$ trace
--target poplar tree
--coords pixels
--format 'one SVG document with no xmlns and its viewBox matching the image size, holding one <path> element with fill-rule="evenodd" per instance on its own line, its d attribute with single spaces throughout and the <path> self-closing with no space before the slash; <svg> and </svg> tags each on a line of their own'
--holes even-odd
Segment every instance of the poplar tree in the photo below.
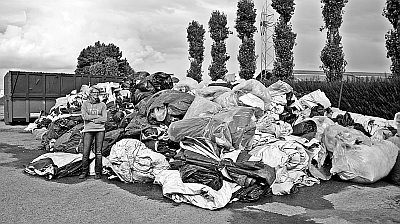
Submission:
<svg viewBox="0 0 400 224">
<path fill-rule="evenodd" d="M 273 39 L 275 51 L 275 59 L 274 63 L 273 74 L 276 78 L 287 79 L 293 79 L 293 71 L 294 63 L 293 48 L 295 44 L 295 40 L 297 35 L 292 30 L 292 26 L 290 22 L 292 15 L 294 14 L 295 6 L 294 0 L 273 0 L 271 5 L 279 15 L 278 23 L 275 25 Z"/>
<path fill-rule="evenodd" d="M 327 40 L 325 45 L 321 52 L 320 58 L 322 62 L 322 68 L 326 76 L 328 82 L 334 81 L 338 81 L 342 80 L 343 74 L 345 70 L 347 63 L 344 58 L 345 56 L 343 51 L 343 47 L 341 41 L 342 38 L 339 33 L 339 29 L 342 23 L 342 16 L 344 12 L 343 9 L 348 0 L 321 0 L 322 6 L 322 12 L 323 18 L 325 25 L 321 27 L 320 32 L 327 28 Z"/>
<path fill-rule="evenodd" d="M 193 21 L 189 23 L 187 30 L 187 39 L 189 43 L 189 55 L 190 67 L 188 71 L 187 69 L 187 77 L 188 77 L 192 78 L 198 82 L 202 82 L 202 69 L 201 71 L 203 60 L 204 62 L 204 40 L 205 30 L 202 25 L 198 22 L 193 20 Z"/>
<path fill-rule="evenodd" d="M 228 71 L 226 68 L 226 63 L 230 58 L 226 51 L 226 44 L 225 42 L 228 37 L 232 33 L 227 26 L 227 18 L 225 14 L 217 10 L 212 12 L 210 19 L 208 23 L 209 27 L 210 37 L 214 40 L 211 49 L 211 55 L 212 59 L 211 63 L 209 67 L 209 75 L 214 82 L 219 79 L 223 79 Z"/>
<path fill-rule="evenodd" d="M 237 58 L 240 66 L 239 77 L 243 79 L 249 79 L 253 78 L 256 68 L 256 59 L 255 48 L 254 33 L 258 30 L 254 25 L 256 21 L 256 11 L 253 1 L 249 0 L 239 0 L 238 2 L 237 17 L 235 21 L 236 23 L 235 27 L 238 34 L 238 36 L 241 40 L 241 44 L 239 48 L 239 53 Z"/>
<path fill-rule="evenodd" d="M 386 0 L 386 4 L 384 9 L 383 14 L 389 21 L 393 27 L 385 35 L 387 53 L 386 57 L 391 59 L 391 68 L 392 76 L 395 77 L 400 78 L 400 28 L 399 24 L 400 14 L 400 2 L 397 0 Z"/>
</svg>

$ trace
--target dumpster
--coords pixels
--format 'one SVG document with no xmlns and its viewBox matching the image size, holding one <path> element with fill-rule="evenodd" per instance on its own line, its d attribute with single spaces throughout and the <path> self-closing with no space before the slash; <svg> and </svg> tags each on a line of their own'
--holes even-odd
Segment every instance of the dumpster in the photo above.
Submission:
<svg viewBox="0 0 400 224">
<path fill-rule="evenodd" d="M 41 111 L 49 112 L 49 111 L 55 104 L 55 100 L 60 97 L 65 96 L 73 90 L 79 90 L 83 84 L 92 85 L 102 82 L 118 82 L 122 81 L 122 77 L 106 76 L 88 76 L 72 74 L 60 73 L 27 72 L 25 71 L 9 71 L 4 77 L 4 120 L 6 124 L 12 124 L 17 122 L 28 123 L 33 121 L 39 117 Z"/>
</svg>

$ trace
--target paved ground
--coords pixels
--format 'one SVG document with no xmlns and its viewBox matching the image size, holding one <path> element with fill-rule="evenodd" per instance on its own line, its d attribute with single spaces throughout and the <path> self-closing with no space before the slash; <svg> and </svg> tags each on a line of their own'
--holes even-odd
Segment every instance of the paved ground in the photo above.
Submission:
<svg viewBox="0 0 400 224">
<path fill-rule="evenodd" d="M 119 181 L 111 181 L 106 179 L 96 180 L 92 178 L 82 181 L 75 177 L 64 178 L 54 181 L 28 175 L 23 172 L 23 168 L 33 159 L 45 152 L 36 150 L 40 142 L 33 138 L 32 134 L 23 132 L 24 126 L 7 126 L 0 120 L 0 223 L 214 223 L 322 223 L 400 223 L 400 188 L 383 181 L 370 185 L 360 185 L 336 180 L 328 181 L 312 187 L 302 187 L 298 193 L 285 196 L 268 196 L 255 203 L 243 203 L 235 202 L 218 211 L 211 211 L 185 204 L 176 204 L 162 196 L 161 187 L 153 184 L 126 184 Z"/>
</svg>

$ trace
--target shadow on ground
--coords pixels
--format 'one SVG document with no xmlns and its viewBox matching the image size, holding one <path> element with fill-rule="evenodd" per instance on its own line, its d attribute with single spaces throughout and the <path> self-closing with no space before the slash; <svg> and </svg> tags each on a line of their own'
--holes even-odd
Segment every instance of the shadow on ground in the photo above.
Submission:
<svg viewBox="0 0 400 224">
<path fill-rule="evenodd" d="M 334 209 L 333 205 L 322 197 L 326 195 L 337 193 L 352 185 L 367 186 L 364 184 L 358 184 L 342 181 L 336 177 L 329 181 L 322 182 L 311 187 L 303 187 L 299 188 L 297 193 L 293 194 L 280 196 L 272 195 L 267 195 L 255 202 L 248 203 L 238 202 L 231 203 L 221 210 L 226 209 L 234 211 L 230 223 L 247 223 L 245 224 L 257 223 L 261 220 L 268 220 L 269 223 L 314 223 L 316 222 L 306 220 L 303 216 L 299 215 L 287 216 L 262 210 L 256 211 L 261 206 L 271 203 L 281 203 L 296 208 L 315 210 L 327 210 Z M 162 196 L 162 187 L 151 183 L 140 184 L 142 183 L 124 183 L 115 179 L 109 180 L 103 175 L 102 181 L 113 184 L 122 189 L 135 195 L 143 196 L 149 199 L 163 202 L 175 205 L 180 205 Z M 0 166 L 13 167 L 22 171 L 32 160 L 47 151 L 27 150 L 21 147 L 0 143 L 0 153 L 4 153 L 8 155 L 9 159 L 0 164 Z M 33 178 L 40 178 L 44 181 L 52 181 L 57 183 L 70 184 L 76 184 L 86 180 L 80 180 L 77 176 L 65 177 L 59 179 L 47 180 L 42 177 L 25 174 Z M 376 183 L 367 185 L 368 187 L 375 188 L 390 185 L 387 181 L 380 181 Z"/>
<path fill-rule="evenodd" d="M 2 143 L 0 143 L 0 153 L 5 153 L 11 156 L 7 159 L 10 160 L 0 164 L 0 166 L 7 167 L 12 167 L 22 171 L 20 172 L 24 172 L 23 170 L 32 160 L 45 153 L 48 151 L 31 150 L 27 150 L 22 147 L 20 147 Z M 161 186 L 150 183 L 125 183 L 115 179 L 108 180 L 106 176 L 102 176 L 102 181 L 113 184 L 126 191 L 139 196 L 144 196 L 149 199 L 171 203 L 172 201 L 162 196 L 162 190 Z M 43 179 L 43 181 L 50 181 L 58 183 L 67 184 L 75 184 L 83 182 L 84 180 L 78 179 L 78 176 L 62 177 L 64 178 L 48 180 L 42 177 L 38 176 L 33 176 L 25 173 L 28 177 Z M 89 176 L 88 179 L 93 179 L 93 176 Z"/>
</svg>

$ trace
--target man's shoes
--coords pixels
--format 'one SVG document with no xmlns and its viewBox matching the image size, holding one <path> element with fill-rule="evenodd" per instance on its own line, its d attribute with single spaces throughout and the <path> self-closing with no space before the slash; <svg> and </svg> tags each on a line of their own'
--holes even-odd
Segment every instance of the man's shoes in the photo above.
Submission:
<svg viewBox="0 0 400 224">
<path fill-rule="evenodd" d="M 79 179 L 85 179 L 87 177 L 87 173 L 83 173 L 79 175 Z"/>
<path fill-rule="evenodd" d="M 101 179 L 101 174 L 95 174 L 94 180 L 95 179 Z"/>
</svg>

